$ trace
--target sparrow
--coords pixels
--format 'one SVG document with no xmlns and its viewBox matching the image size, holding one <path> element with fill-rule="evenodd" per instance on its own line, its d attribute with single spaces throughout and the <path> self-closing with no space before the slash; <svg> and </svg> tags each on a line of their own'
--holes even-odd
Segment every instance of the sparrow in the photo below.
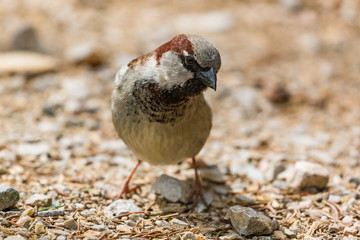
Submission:
<svg viewBox="0 0 360 240">
<path fill-rule="evenodd" d="M 134 154 L 138 160 L 134 168 L 123 184 L 123 188 L 117 198 L 132 192 L 135 188 L 129 188 L 129 182 L 142 160 L 154 165 L 163 164 L 175 164 L 191 157 L 195 173 L 194 187 L 188 199 L 196 204 L 199 198 L 204 201 L 201 189 L 201 184 L 197 170 L 195 157 L 203 147 L 209 135 L 212 125 L 212 112 L 204 97 L 203 93 L 208 87 L 216 91 L 217 75 L 221 65 L 221 59 L 218 50 L 208 41 L 200 36 L 185 34 L 180 34 L 151 52 L 133 60 L 119 70 L 115 78 L 115 86 L 112 96 L 112 118 L 115 129 L 119 136 Z"/>
</svg>

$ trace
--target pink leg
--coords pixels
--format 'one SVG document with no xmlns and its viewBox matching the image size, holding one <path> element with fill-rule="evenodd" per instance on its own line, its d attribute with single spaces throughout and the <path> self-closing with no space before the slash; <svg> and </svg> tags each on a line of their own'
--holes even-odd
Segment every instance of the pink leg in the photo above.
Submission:
<svg viewBox="0 0 360 240">
<path fill-rule="evenodd" d="M 193 189 L 189 196 L 188 200 L 189 202 L 193 199 L 193 203 L 191 209 L 192 210 L 195 208 L 200 198 L 200 199 L 206 206 L 208 205 L 205 200 L 203 194 L 202 190 L 202 186 L 200 180 L 197 169 L 197 164 L 195 158 L 192 158 L 193 167 L 195 172 L 195 176 L 194 185 Z"/>
<path fill-rule="evenodd" d="M 132 177 L 136 171 L 138 167 L 141 163 L 141 162 L 139 159 L 137 163 L 135 166 L 128 177 L 126 179 L 124 183 L 121 191 L 120 194 L 116 195 L 115 198 L 118 199 L 122 198 L 122 197 L 126 198 L 126 194 L 133 192 L 135 189 L 136 191 L 136 187 L 129 188 L 129 183 L 132 178 Z"/>
</svg>

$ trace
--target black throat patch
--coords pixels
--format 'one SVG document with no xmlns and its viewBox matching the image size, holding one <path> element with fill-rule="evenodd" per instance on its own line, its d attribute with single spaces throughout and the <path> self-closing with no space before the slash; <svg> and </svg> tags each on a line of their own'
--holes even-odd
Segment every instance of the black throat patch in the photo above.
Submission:
<svg viewBox="0 0 360 240">
<path fill-rule="evenodd" d="M 201 93 L 207 87 L 197 79 L 191 79 L 182 85 L 177 85 L 171 88 L 160 88 L 157 82 L 149 80 L 140 80 L 135 82 L 132 94 L 135 99 L 137 106 L 141 111 L 149 116 L 149 121 L 153 121 L 163 123 L 170 123 L 175 122 L 182 117 L 187 106 L 193 97 Z"/>
</svg>

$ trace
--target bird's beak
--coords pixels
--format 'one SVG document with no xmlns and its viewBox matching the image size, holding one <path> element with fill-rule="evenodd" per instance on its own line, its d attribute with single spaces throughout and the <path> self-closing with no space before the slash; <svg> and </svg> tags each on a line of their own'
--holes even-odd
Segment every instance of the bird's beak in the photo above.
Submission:
<svg viewBox="0 0 360 240">
<path fill-rule="evenodd" d="M 217 78 L 213 68 L 209 69 L 211 70 L 205 71 L 199 71 L 196 73 L 196 77 L 205 85 L 215 90 L 216 92 L 216 86 Z"/>
</svg>

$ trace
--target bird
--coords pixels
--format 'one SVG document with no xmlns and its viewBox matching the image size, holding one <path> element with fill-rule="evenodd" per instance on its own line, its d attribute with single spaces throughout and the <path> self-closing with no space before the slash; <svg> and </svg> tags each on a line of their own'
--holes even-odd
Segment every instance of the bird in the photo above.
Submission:
<svg viewBox="0 0 360 240">
<path fill-rule="evenodd" d="M 216 91 L 217 81 L 217 74 L 221 65 L 221 57 L 214 45 L 201 36 L 188 34 L 179 34 L 149 53 L 132 60 L 118 71 L 115 78 L 115 86 L 112 94 L 111 107 L 113 124 L 118 135 L 138 159 L 137 163 L 125 181 L 121 191 L 116 197 L 121 198 L 134 191 L 136 187 L 129 188 L 130 181 L 136 170 L 143 160 L 153 165 L 166 164 L 175 164 L 191 158 L 195 174 L 193 189 L 188 198 L 195 206 L 200 198 L 204 202 L 200 179 L 198 173 L 196 156 L 204 145 L 209 135 L 212 125 L 212 112 L 204 97 L 204 91 L 209 88 Z"/>
</svg>

